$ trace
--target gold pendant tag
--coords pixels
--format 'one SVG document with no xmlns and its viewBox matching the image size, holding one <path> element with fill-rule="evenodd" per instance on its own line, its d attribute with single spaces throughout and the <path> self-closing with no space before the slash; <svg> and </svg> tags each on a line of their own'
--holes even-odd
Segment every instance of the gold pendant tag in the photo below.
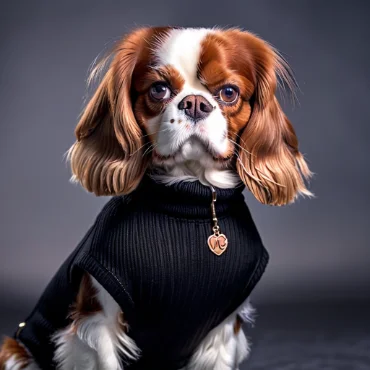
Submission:
<svg viewBox="0 0 370 370">
<path fill-rule="evenodd" d="M 223 253 L 224 253 L 228 245 L 228 241 L 225 235 L 223 234 L 218 234 L 220 235 L 212 234 L 208 239 L 208 243 L 210 250 L 214 253 L 219 256 Z"/>
<path fill-rule="evenodd" d="M 214 226 L 213 227 L 213 235 L 209 236 L 208 241 L 208 245 L 211 251 L 215 254 L 219 256 L 224 253 L 227 248 L 228 244 L 228 240 L 226 236 L 225 235 L 220 233 L 220 229 L 218 225 L 218 220 L 216 214 L 215 207 L 215 203 L 217 199 L 216 197 L 216 193 L 215 189 L 211 186 L 213 198 L 212 199 L 211 207 Z"/>
</svg>

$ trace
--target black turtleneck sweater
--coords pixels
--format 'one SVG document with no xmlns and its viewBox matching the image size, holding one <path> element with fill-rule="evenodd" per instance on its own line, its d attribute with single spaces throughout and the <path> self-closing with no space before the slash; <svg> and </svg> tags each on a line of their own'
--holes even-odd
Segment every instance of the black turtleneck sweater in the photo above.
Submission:
<svg viewBox="0 0 370 370">
<path fill-rule="evenodd" d="M 262 275 L 268 261 L 268 254 L 263 245 L 242 194 L 243 187 L 232 189 L 217 189 L 216 211 L 221 231 L 228 239 L 228 247 L 220 257 L 212 253 L 207 244 L 208 237 L 212 234 L 211 189 L 198 182 L 183 182 L 169 186 L 157 183 L 146 175 L 136 191 L 127 196 L 117 196 L 108 201 L 83 239 L 62 266 L 47 287 L 18 337 L 31 352 L 42 369 L 51 369 L 55 367 L 52 359 L 55 348 L 49 339 L 55 332 L 69 324 L 68 313 L 77 293 L 83 272 L 89 272 L 108 291 L 120 306 L 130 327 L 129 333 L 142 352 L 142 358 L 124 368 L 132 370 L 177 370 L 185 364 L 207 333 L 238 308 L 249 295 Z"/>
</svg>

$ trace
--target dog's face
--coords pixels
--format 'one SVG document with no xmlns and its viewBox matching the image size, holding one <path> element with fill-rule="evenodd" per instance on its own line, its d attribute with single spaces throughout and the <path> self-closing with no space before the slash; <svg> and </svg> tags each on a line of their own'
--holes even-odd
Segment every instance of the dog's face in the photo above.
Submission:
<svg viewBox="0 0 370 370">
<path fill-rule="evenodd" d="M 136 71 L 133 85 L 136 96 L 134 103 L 134 112 L 139 123 L 147 133 L 154 147 L 152 160 L 154 165 L 164 165 L 171 166 L 190 161 L 198 161 L 200 165 L 206 169 L 215 168 L 224 168 L 234 157 L 236 136 L 249 120 L 251 109 L 250 100 L 253 94 L 253 77 L 250 68 L 244 68 L 235 61 L 237 44 L 227 39 L 227 33 L 198 29 L 174 29 L 163 35 L 150 56 L 144 63 L 145 67 Z"/>
<path fill-rule="evenodd" d="M 309 176 L 309 171 L 303 158 L 298 150 L 298 145 L 294 130 L 282 111 L 276 98 L 277 74 L 289 84 L 291 80 L 285 63 L 269 45 L 254 35 L 239 30 L 179 29 L 165 27 L 140 29 L 132 33 L 119 43 L 109 56 L 111 63 L 101 83 L 86 108 L 76 129 L 77 141 L 71 149 L 70 154 L 74 176 L 89 190 L 99 195 L 131 192 L 137 185 L 148 166 L 161 168 L 174 176 L 180 176 L 182 169 L 191 163 L 211 178 L 215 172 L 231 171 L 242 180 L 262 203 L 285 204 L 293 200 L 298 193 L 307 193 L 301 174 Z"/>
</svg>

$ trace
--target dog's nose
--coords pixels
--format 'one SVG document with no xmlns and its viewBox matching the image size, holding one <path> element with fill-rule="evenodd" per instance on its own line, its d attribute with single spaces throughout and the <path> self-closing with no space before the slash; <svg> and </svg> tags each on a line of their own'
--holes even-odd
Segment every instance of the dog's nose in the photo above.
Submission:
<svg viewBox="0 0 370 370">
<path fill-rule="evenodd" d="M 185 114 L 196 122 L 197 121 L 205 118 L 212 112 L 213 108 L 211 104 L 207 99 L 200 95 L 187 95 L 178 105 L 179 110 L 184 110 Z"/>
</svg>

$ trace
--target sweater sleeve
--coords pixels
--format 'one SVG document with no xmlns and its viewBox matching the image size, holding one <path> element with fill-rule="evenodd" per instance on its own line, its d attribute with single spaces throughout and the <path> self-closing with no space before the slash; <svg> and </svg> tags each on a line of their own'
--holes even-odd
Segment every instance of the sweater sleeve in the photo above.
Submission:
<svg viewBox="0 0 370 370">
<path fill-rule="evenodd" d="M 89 242 L 84 245 L 79 252 L 70 268 L 70 280 L 72 285 L 76 285 L 75 281 L 80 281 L 81 277 L 81 272 L 87 272 L 97 280 L 107 291 L 119 305 L 127 318 L 132 317 L 134 310 L 134 303 L 132 298 L 130 277 L 126 271 L 119 271 L 120 274 L 118 278 L 116 268 L 117 248 L 124 248 L 125 246 L 121 245 L 118 235 L 124 228 L 122 225 L 122 219 L 125 212 L 128 201 L 127 197 L 113 197 L 104 207 L 97 217 Z"/>
<path fill-rule="evenodd" d="M 69 313 L 78 291 L 78 282 L 70 283 L 68 276 L 69 269 L 79 251 L 85 244 L 89 243 L 94 232 L 94 224 L 90 228 L 76 248 L 64 262 L 50 281 L 30 314 L 24 321 L 25 325 L 13 335 L 15 339 L 19 339 L 32 354 L 41 369 L 54 369 L 55 365 L 53 362 L 53 355 L 55 348 L 54 343 L 50 340 L 56 331 L 65 327 L 69 324 Z"/>
<path fill-rule="evenodd" d="M 120 212 L 125 202 L 122 197 L 114 197 L 106 204 L 96 218 L 93 224 L 74 250 L 60 267 L 45 289 L 30 315 L 26 318 L 24 326 L 14 334 L 14 338 L 19 339 L 32 354 L 41 369 L 54 369 L 53 354 L 55 350 L 55 346 L 51 339 L 57 331 L 66 327 L 70 322 L 69 314 L 71 310 L 71 306 L 75 301 L 83 273 L 88 272 L 93 276 L 103 285 L 109 287 L 108 291 L 126 310 L 131 310 L 131 298 L 127 289 L 119 284 L 110 271 L 105 268 L 94 253 L 97 245 L 100 245 L 99 250 L 104 250 L 110 240 L 104 240 L 116 216 Z"/>
</svg>

